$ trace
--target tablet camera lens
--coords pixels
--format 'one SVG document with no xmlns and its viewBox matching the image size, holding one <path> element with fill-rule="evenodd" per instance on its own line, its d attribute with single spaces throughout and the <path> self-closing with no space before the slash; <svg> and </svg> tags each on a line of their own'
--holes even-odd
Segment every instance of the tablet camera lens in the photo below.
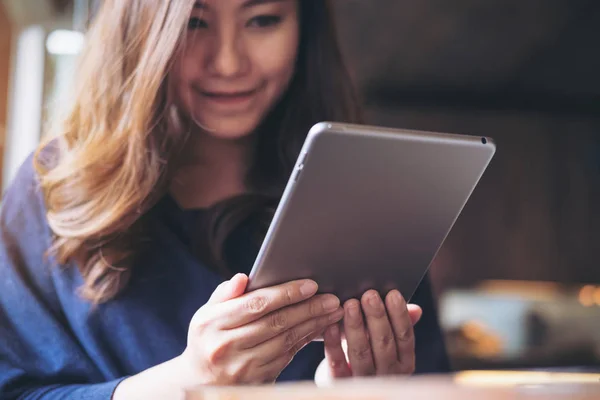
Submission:
<svg viewBox="0 0 600 400">
<path fill-rule="evenodd" d="M 487 139 L 484 137 L 482 137 L 481 140 L 482 143 L 485 144 L 487 143 Z"/>
</svg>

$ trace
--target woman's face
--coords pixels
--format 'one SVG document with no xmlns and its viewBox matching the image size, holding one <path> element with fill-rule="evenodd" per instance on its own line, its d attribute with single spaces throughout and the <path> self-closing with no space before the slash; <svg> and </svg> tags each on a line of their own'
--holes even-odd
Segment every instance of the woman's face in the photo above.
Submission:
<svg viewBox="0 0 600 400">
<path fill-rule="evenodd" d="M 188 26 L 184 50 L 178 57 L 170 76 L 175 102 L 183 116 L 188 118 L 209 134 L 224 139 L 237 139 L 251 134 L 285 91 L 294 73 L 299 41 L 299 21 L 298 0 L 205 0 L 195 2 Z"/>
</svg>

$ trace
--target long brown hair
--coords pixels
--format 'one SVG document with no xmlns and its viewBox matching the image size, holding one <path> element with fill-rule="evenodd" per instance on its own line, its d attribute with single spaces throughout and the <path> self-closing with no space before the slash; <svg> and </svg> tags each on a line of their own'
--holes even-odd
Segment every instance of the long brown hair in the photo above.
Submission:
<svg viewBox="0 0 600 400">
<path fill-rule="evenodd" d="M 83 278 L 82 296 L 94 303 L 105 302 L 115 297 L 125 286 L 131 274 L 134 257 L 141 249 L 148 211 L 166 193 L 175 158 L 187 139 L 187 134 L 169 129 L 168 105 L 166 82 L 175 54 L 181 49 L 181 39 L 194 3 L 189 0 L 150 1 L 144 0 L 105 0 L 90 28 L 78 71 L 72 104 L 49 141 L 39 147 L 35 160 L 46 202 L 48 222 L 55 236 L 52 251 L 60 264 L 75 263 Z M 295 74 L 286 93 L 255 133 L 258 137 L 256 162 L 249 171 L 248 179 L 255 190 L 250 194 L 227 200 L 213 207 L 198 248 L 200 257 L 214 268 L 227 269 L 223 256 L 225 242 L 234 229 L 249 216 L 259 213 L 268 221 L 268 210 L 276 205 L 307 132 L 313 124 L 324 120 L 360 122 L 360 109 L 338 47 L 331 6 L 327 0 L 299 0 L 301 38 Z M 49 146 L 59 147 L 55 153 L 46 151 Z"/>
</svg>

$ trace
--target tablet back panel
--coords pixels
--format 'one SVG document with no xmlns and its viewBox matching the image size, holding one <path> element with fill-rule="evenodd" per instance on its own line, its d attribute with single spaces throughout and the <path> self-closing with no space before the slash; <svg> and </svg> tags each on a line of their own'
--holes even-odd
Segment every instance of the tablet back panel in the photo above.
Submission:
<svg viewBox="0 0 600 400">
<path fill-rule="evenodd" d="M 490 138 L 411 131 L 332 123 L 320 123 L 311 129 L 250 275 L 249 291 L 297 279 L 312 278 L 319 282 L 319 292 L 337 294 L 342 301 L 362 295 L 367 289 L 376 289 L 383 295 L 392 289 L 399 289 L 406 299 L 411 298 L 495 152 L 495 145 Z"/>
</svg>

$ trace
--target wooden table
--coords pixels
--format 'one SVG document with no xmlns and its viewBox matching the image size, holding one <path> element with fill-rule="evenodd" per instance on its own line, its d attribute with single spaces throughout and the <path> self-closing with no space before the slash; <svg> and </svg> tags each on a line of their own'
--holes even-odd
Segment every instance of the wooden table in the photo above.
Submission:
<svg viewBox="0 0 600 400">
<path fill-rule="evenodd" d="M 358 379 L 339 382 L 331 386 L 318 388 L 310 383 L 283 384 L 254 387 L 204 387 L 187 394 L 187 400 L 395 400 L 399 399 L 414 400 L 434 399 L 453 400 L 512 400 L 516 399 L 575 400 L 600 400 L 600 374 L 566 374 L 527 372 L 489 372 L 462 373 L 451 376 L 417 377 L 389 379 Z"/>
</svg>

